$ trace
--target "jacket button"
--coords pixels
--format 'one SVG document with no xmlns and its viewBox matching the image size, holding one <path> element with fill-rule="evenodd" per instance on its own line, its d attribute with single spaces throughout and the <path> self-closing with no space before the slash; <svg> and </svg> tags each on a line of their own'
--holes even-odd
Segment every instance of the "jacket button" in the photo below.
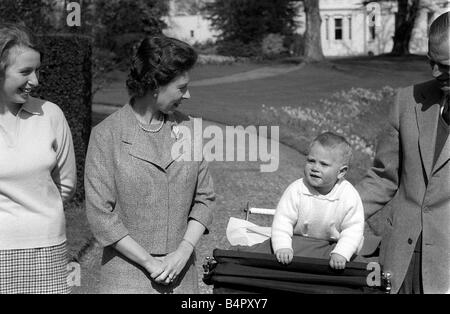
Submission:
<svg viewBox="0 0 450 314">
<path fill-rule="evenodd" d="M 408 240 L 408 244 L 410 245 L 414 242 L 413 241 L 410 237 Z"/>
</svg>

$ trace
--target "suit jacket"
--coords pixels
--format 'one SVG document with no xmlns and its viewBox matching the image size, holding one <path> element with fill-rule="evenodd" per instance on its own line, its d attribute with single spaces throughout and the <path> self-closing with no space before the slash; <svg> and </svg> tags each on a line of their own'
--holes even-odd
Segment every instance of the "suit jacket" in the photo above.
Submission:
<svg viewBox="0 0 450 314">
<path fill-rule="evenodd" d="M 384 270 L 392 273 L 393 293 L 397 293 L 404 280 L 418 237 L 422 231 L 422 280 L 425 293 L 450 293 L 450 138 L 448 138 L 435 165 L 433 166 L 437 128 L 440 111 L 440 103 L 443 96 L 437 81 L 434 80 L 399 90 L 389 116 L 389 128 L 379 142 L 373 167 L 357 187 L 363 201 L 366 217 L 369 217 L 389 203 L 386 224 L 380 249 L 380 260 Z"/>
</svg>

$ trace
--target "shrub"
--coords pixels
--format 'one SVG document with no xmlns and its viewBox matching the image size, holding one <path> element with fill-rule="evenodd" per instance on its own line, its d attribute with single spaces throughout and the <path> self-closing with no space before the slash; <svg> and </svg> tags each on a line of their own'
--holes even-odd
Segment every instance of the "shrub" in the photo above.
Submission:
<svg viewBox="0 0 450 314">
<path fill-rule="evenodd" d="M 289 50 L 290 54 L 296 56 L 300 56 L 304 55 L 305 46 L 304 41 L 304 36 L 300 34 L 292 34 L 294 35 L 287 36 L 285 37 L 284 46 Z"/>
<path fill-rule="evenodd" d="M 284 52 L 286 52 L 286 48 L 284 46 L 284 38 L 285 37 L 280 34 L 269 34 L 264 37 L 264 38 L 261 44 L 261 46 L 262 54 L 267 57 L 272 57 L 281 55 Z"/>
<path fill-rule="evenodd" d="M 168 13 L 168 2 L 164 0 L 138 0 L 134 1 L 124 0 L 95 0 L 95 7 L 96 16 L 94 18 L 97 25 L 95 33 L 96 43 L 100 47 L 112 50 L 121 60 L 130 58 L 132 46 L 144 37 L 142 36 L 160 33 L 162 29 L 166 26 L 161 17 Z"/>
<path fill-rule="evenodd" d="M 83 181 L 85 156 L 91 128 L 91 113 L 92 103 L 91 90 L 92 86 L 91 61 L 91 39 L 87 37 L 70 35 L 48 35 L 39 37 L 42 44 L 43 56 L 40 79 L 40 85 L 35 92 L 34 96 L 53 102 L 61 107 L 68 121 L 72 134 L 74 143 L 77 166 L 77 192 L 73 202 L 81 202 L 84 198 L 84 192 Z"/>
<path fill-rule="evenodd" d="M 236 58 L 230 56 L 214 55 L 206 55 L 200 54 L 198 57 L 197 64 L 203 65 L 208 64 L 227 65 L 232 64 L 236 62 Z"/>
<path fill-rule="evenodd" d="M 239 41 L 236 40 L 232 41 L 222 41 L 218 42 L 217 46 L 217 50 L 218 54 L 226 56 L 239 57 L 244 57 L 248 58 L 253 57 L 257 57 L 261 55 L 261 45 L 257 42 L 252 42 L 245 44 Z"/>
<path fill-rule="evenodd" d="M 196 51 L 200 54 L 209 55 L 213 55 L 217 54 L 217 47 L 215 41 L 211 40 L 213 39 L 208 39 L 207 41 L 203 42 L 198 42 L 194 43 L 193 47 L 194 47 Z"/>
<path fill-rule="evenodd" d="M 92 94 L 94 94 L 103 87 L 103 86 L 108 80 L 105 74 L 117 68 L 117 58 L 116 54 L 108 50 L 99 48 L 97 47 L 93 47 L 92 54 L 92 79 L 93 87 Z"/>
<path fill-rule="evenodd" d="M 53 8 L 55 4 L 55 0 L 46 1 L 42 0 L 0 0 L 0 22 L 22 23 L 31 29 L 35 33 L 45 33 L 54 30 L 54 25 L 52 23 Z"/>
</svg>

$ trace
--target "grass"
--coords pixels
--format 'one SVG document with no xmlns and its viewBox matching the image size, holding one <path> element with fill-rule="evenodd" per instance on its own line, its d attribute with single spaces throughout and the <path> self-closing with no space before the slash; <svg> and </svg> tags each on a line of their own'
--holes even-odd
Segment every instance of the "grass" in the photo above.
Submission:
<svg viewBox="0 0 450 314">
<path fill-rule="evenodd" d="M 128 99 L 125 88 L 125 84 L 128 73 L 123 71 L 115 70 L 105 75 L 104 81 L 106 82 L 103 89 L 96 92 L 94 96 L 94 103 L 101 103 L 105 104 L 112 103 L 125 103 Z M 200 80 L 226 76 L 253 70 L 258 68 L 262 65 L 254 63 L 235 63 L 230 65 L 220 65 L 216 64 L 200 65 L 195 66 L 190 75 L 192 80 Z"/>
<path fill-rule="evenodd" d="M 349 141 L 353 148 L 353 161 L 346 177 L 350 182 L 355 183 L 359 181 L 371 165 L 374 157 L 378 134 L 380 129 L 387 128 L 386 118 L 388 106 L 392 104 L 394 100 L 395 90 L 389 86 L 382 89 L 376 91 L 360 88 L 355 88 L 337 93 L 326 99 L 319 101 L 312 107 L 296 107 L 286 106 L 281 108 L 269 107 L 264 106 L 260 116 L 263 123 L 270 125 L 279 125 L 281 138 L 283 142 L 288 144 L 304 154 L 307 154 L 310 140 L 319 134 L 328 131 L 342 134 Z"/>
<path fill-rule="evenodd" d="M 330 98 L 336 93 L 356 88 L 378 90 L 386 86 L 396 88 L 431 79 L 430 69 L 426 58 L 421 56 L 411 56 L 402 58 L 386 56 L 366 57 L 335 59 L 323 64 L 309 64 L 301 70 L 274 77 L 243 82 L 217 85 L 205 87 L 190 87 L 191 99 L 183 104 L 182 110 L 194 116 L 201 116 L 206 119 L 232 125 L 262 125 L 272 122 L 261 115 L 263 105 L 277 109 L 287 106 L 295 108 L 309 108 L 320 113 L 330 113 L 330 109 L 321 100 Z M 372 132 L 374 138 L 383 127 L 382 121 L 388 110 L 389 102 L 379 102 L 377 107 L 366 111 L 364 115 L 348 123 L 359 124 L 356 130 L 367 134 Z M 281 141 L 286 144 L 304 153 L 305 142 L 315 135 L 302 133 L 301 128 L 289 127 L 273 120 L 273 124 L 280 125 Z M 352 181 L 358 181 L 364 172 L 369 163 L 360 163 L 362 168 L 352 170 Z M 368 127 L 363 122 L 370 122 Z M 339 113 L 339 108 L 334 111 Z"/>
<path fill-rule="evenodd" d="M 293 106 L 314 106 L 321 99 L 329 97 L 334 93 L 354 87 L 377 89 L 387 85 L 395 88 L 431 79 L 430 71 L 425 58 L 400 59 L 384 57 L 370 59 L 364 58 L 334 60 L 324 64 L 310 64 L 301 70 L 279 76 L 258 80 L 203 87 L 190 87 L 191 99 L 183 104 L 182 110 L 190 114 L 201 116 L 207 119 L 233 125 L 238 124 L 258 124 L 254 114 L 261 111 L 261 105 L 280 107 L 288 105 Z"/>
</svg>

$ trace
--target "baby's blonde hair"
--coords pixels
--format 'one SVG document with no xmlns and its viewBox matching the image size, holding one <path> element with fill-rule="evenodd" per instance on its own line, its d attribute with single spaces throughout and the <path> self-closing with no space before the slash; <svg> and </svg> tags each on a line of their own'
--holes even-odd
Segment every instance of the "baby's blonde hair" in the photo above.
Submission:
<svg viewBox="0 0 450 314">
<path fill-rule="evenodd" d="M 336 149 L 340 151 L 341 160 L 344 165 L 349 165 L 351 162 L 353 154 L 352 153 L 352 149 L 350 144 L 343 136 L 330 132 L 326 132 L 319 135 L 312 141 L 310 145 L 310 149 L 315 143 L 319 143 L 321 145 L 326 148 Z"/>
</svg>

